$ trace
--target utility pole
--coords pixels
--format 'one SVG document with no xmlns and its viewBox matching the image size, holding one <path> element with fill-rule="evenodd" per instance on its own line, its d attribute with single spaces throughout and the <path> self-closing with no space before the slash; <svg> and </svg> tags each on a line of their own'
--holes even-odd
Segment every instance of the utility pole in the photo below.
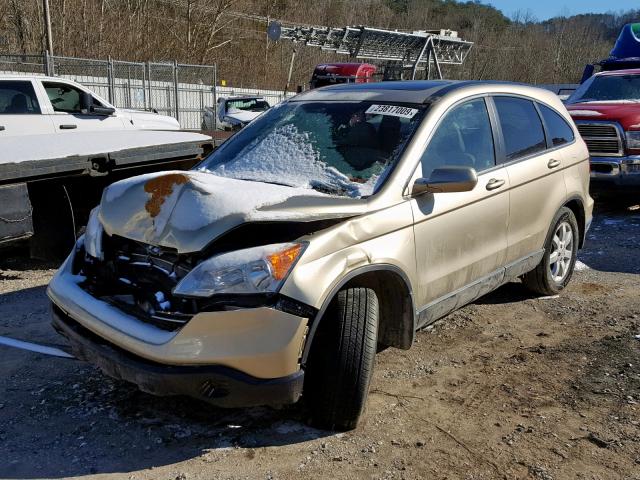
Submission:
<svg viewBox="0 0 640 480">
<path fill-rule="evenodd" d="M 52 37 L 51 22 L 49 4 L 49 0 L 43 0 L 43 7 L 44 19 L 46 38 L 46 46 L 48 55 L 51 56 L 53 55 L 53 42 Z"/>
</svg>

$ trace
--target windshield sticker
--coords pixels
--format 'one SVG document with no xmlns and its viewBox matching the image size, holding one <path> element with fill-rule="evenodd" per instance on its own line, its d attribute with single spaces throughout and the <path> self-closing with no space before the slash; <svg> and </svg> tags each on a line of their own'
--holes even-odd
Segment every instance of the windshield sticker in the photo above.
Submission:
<svg viewBox="0 0 640 480">
<path fill-rule="evenodd" d="M 368 114 L 375 114 L 392 116 L 406 118 L 410 119 L 414 117 L 418 111 L 418 109 L 400 106 L 392 105 L 380 105 L 374 104 L 367 109 L 365 113 Z"/>
</svg>

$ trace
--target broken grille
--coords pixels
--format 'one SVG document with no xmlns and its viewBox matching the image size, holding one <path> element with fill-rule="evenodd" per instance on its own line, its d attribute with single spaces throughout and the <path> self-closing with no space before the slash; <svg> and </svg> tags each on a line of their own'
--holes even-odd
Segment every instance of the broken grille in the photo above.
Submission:
<svg viewBox="0 0 640 480">
<path fill-rule="evenodd" d="M 89 257 L 83 268 L 88 278 L 87 287 L 92 295 L 115 305 L 125 312 L 136 317 L 145 322 L 170 331 L 176 330 L 188 322 L 196 312 L 196 306 L 192 300 L 174 297 L 171 292 L 175 286 L 192 268 L 191 262 L 171 250 L 152 246 L 115 236 L 110 237 L 105 235 L 103 244 L 105 257 L 104 262 L 94 262 Z"/>
</svg>

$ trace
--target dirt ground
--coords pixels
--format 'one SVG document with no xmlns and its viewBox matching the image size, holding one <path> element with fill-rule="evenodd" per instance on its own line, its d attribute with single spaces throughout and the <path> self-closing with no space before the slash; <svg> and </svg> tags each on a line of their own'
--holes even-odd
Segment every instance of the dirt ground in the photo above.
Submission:
<svg viewBox="0 0 640 480">
<path fill-rule="evenodd" d="M 411 351 L 389 349 L 379 354 L 365 424 L 353 432 L 341 434 L 307 428 L 300 407 L 221 410 L 184 398 L 156 398 L 106 377 L 88 364 L 0 347 L 0 478 L 175 479 L 286 479 L 311 478 L 446 479 L 640 479 L 640 338 L 640 243 L 640 209 L 623 203 L 599 206 L 579 267 L 568 290 L 556 298 L 533 298 L 517 283 L 509 284 L 419 333 Z M 50 329 L 45 286 L 54 271 L 49 266 L 11 259 L 2 261 L 0 273 L 0 335 L 55 344 L 63 341 Z"/>
</svg>

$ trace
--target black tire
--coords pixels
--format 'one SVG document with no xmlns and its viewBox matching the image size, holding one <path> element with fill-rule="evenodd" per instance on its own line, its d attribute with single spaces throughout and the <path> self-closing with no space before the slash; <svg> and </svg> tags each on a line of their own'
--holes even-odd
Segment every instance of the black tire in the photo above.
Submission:
<svg viewBox="0 0 640 480">
<path fill-rule="evenodd" d="M 557 294 L 566 287 L 572 276 L 577 256 L 577 252 L 579 241 L 579 230 L 574 213 L 568 208 L 562 207 L 555 216 L 545 242 L 543 258 L 536 268 L 523 276 L 523 283 L 527 288 L 536 293 L 543 295 L 553 295 Z M 558 229 L 563 224 L 568 225 L 571 229 L 573 241 L 571 251 L 571 257 L 567 267 L 561 279 L 554 279 L 552 272 L 552 261 L 551 257 L 554 251 L 554 237 Z"/>
<path fill-rule="evenodd" d="M 367 288 L 346 288 L 337 293 L 322 319 L 314 338 L 306 370 L 303 397 L 310 410 L 311 424 L 316 427 L 329 430 L 350 430 L 356 427 L 364 410 L 374 366 L 377 343 L 378 317 L 378 300 L 374 291 Z"/>
</svg>

